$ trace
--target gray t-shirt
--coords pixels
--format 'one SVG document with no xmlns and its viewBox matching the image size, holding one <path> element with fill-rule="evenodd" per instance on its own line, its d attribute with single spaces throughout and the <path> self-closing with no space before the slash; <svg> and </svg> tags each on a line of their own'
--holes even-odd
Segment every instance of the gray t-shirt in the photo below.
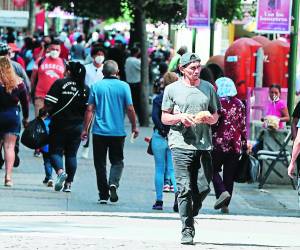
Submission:
<svg viewBox="0 0 300 250">
<path fill-rule="evenodd" d="M 201 111 L 208 111 L 213 114 L 221 107 L 216 93 L 212 85 L 208 81 L 201 80 L 200 85 L 196 87 L 186 85 L 181 79 L 169 85 L 165 88 L 162 105 L 162 110 L 174 113 L 174 114 L 179 113 L 196 114 Z M 187 128 L 186 129 L 181 122 L 171 127 L 168 138 L 170 148 L 181 148 L 195 150 L 212 150 L 212 143 L 211 126 L 207 124 L 200 124 Z"/>
</svg>

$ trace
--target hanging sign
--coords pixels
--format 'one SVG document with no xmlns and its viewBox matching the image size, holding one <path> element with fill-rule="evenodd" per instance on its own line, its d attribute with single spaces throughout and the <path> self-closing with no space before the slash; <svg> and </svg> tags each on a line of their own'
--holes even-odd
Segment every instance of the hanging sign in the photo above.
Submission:
<svg viewBox="0 0 300 250">
<path fill-rule="evenodd" d="M 259 33 L 270 33 L 289 34 L 291 26 L 291 18 L 292 0 L 258 0 L 257 5 L 257 24 L 256 31 Z"/>
<path fill-rule="evenodd" d="M 201 27 L 209 27 L 210 23 L 210 16 L 211 0 L 188 0 L 187 3 L 187 26 L 190 27 L 196 28 Z"/>
</svg>

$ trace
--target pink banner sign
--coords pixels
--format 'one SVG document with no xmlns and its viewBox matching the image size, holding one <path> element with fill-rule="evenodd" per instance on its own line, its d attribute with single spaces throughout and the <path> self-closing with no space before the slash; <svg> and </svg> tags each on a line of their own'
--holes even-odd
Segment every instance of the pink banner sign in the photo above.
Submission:
<svg viewBox="0 0 300 250">
<path fill-rule="evenodd" d="M 257 27 L 256 31 L 260 33 L 270 33 L 289 34 L 291 26 L 291 18 L 292 0 L 258 0 L 257 7 Z"/>
<path fill-rule="evenodd" d="M 210 14 L 211 0 L 188 0 L 187 3 L 187 26 L 196 28 L 199 27 L 208 27 L 210 24 Z"/>
</svg>

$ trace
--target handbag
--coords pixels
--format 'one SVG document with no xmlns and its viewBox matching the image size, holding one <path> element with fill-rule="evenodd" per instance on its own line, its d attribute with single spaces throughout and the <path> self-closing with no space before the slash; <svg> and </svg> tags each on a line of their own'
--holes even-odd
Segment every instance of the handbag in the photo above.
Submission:
<svg viewBox="0 0 300 250">
<path fill-rule="evenodd" d="M 257 181 L 260 173 L 260 164 L 258 160 L 254 157 L 253 156 L 248 154 L 249 153 L 243 153 L 240 158 L 239 158 L 236 172 L 234 177 L 234 181 L 238 183 L 252 183 Z"/>
<path fill-rule="evenodd" d="M 48 144 L 49 140 L 49 138 L 46 127 L 43 120 L 38 117 L 31 121 L 30 121 L 28 125 L 24 130 L 21 136 L 21 143 L 25 146 L 32 149 L 38 149 Z"/>
<path fill-rule="evenodd" d="M 147 152 L 149 155 L 153 155 L 152 146 L 152 138 L 151 138 L 148 144 L 147 151 Z"/>
</svg>

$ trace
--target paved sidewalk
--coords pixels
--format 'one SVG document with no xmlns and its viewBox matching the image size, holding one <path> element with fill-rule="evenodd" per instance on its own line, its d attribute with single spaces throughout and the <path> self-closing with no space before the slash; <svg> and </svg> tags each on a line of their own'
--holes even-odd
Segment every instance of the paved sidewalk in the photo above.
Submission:
<svg viewBox="0 0 300 250">
<path fill-rule="evenodd" d="M 148 214 L 140 213 L 49 213 L 34 215 L 1 215 L 0 238 L 0 244 L 7 249 L 80 249 L 84 250 L 91 249 L 191 249 L 191 246 L 180 246 L 180 223 L 176 214 L 164 213 Z M 298 236 L 300 228 L 300 218 L 283 218 L 219 215 L 202 215 L 197 217 L 195 242 L 195 246 L 201 249 L 300 249 L 300 240 Z"/>
<path fill-rule="evenodd" d="M 96 181 L 91 152 L 88 160 L 79 159 L 77 171 L 71 194 L 56 192 L 42 184 L 44 174 L 42 159 L 33 157 L 33 151 L 21 146 L 21 164 L 19 168 L 15 168 L 13 177 L 14 183 L 14 188 L 7 188 L 3 186 L 4 170 L 0 170 L 0 249 L 184 249 L 189 247 L 180 246 L 180 222 L 177 214 L 172 212 L 174 193 L 164 193 L 164 209 L 161 213 L 151 210 L 155 197 L 154 182 L 154 162 L 153 157 L 146 154 L 147 145 L 143 140 L 145 136 L 151 136 L 152 128 L 142 128 L 140 137 L 132 145 L 127 137 L 125 148 L 125 167 L 119 190 L 120 201 L 115 204 L 101 205 L 97 204 L 98 196 L 96 186 Z M 202 213 L 197 219 L 195 240 L 201 249 L 300 249 L 300 240 L 298 235 L 300 230 L 298 199 L 297 193 L 289 186 L 266 185 L 264 190 L 259 190 L 256 184 L 237 184 L 235 188 L 230 209 L 230 215 L 220 215 L 219 211 L 212 209 L 215 199 L 213 191 L 204 202 Z"/>
</svg>

